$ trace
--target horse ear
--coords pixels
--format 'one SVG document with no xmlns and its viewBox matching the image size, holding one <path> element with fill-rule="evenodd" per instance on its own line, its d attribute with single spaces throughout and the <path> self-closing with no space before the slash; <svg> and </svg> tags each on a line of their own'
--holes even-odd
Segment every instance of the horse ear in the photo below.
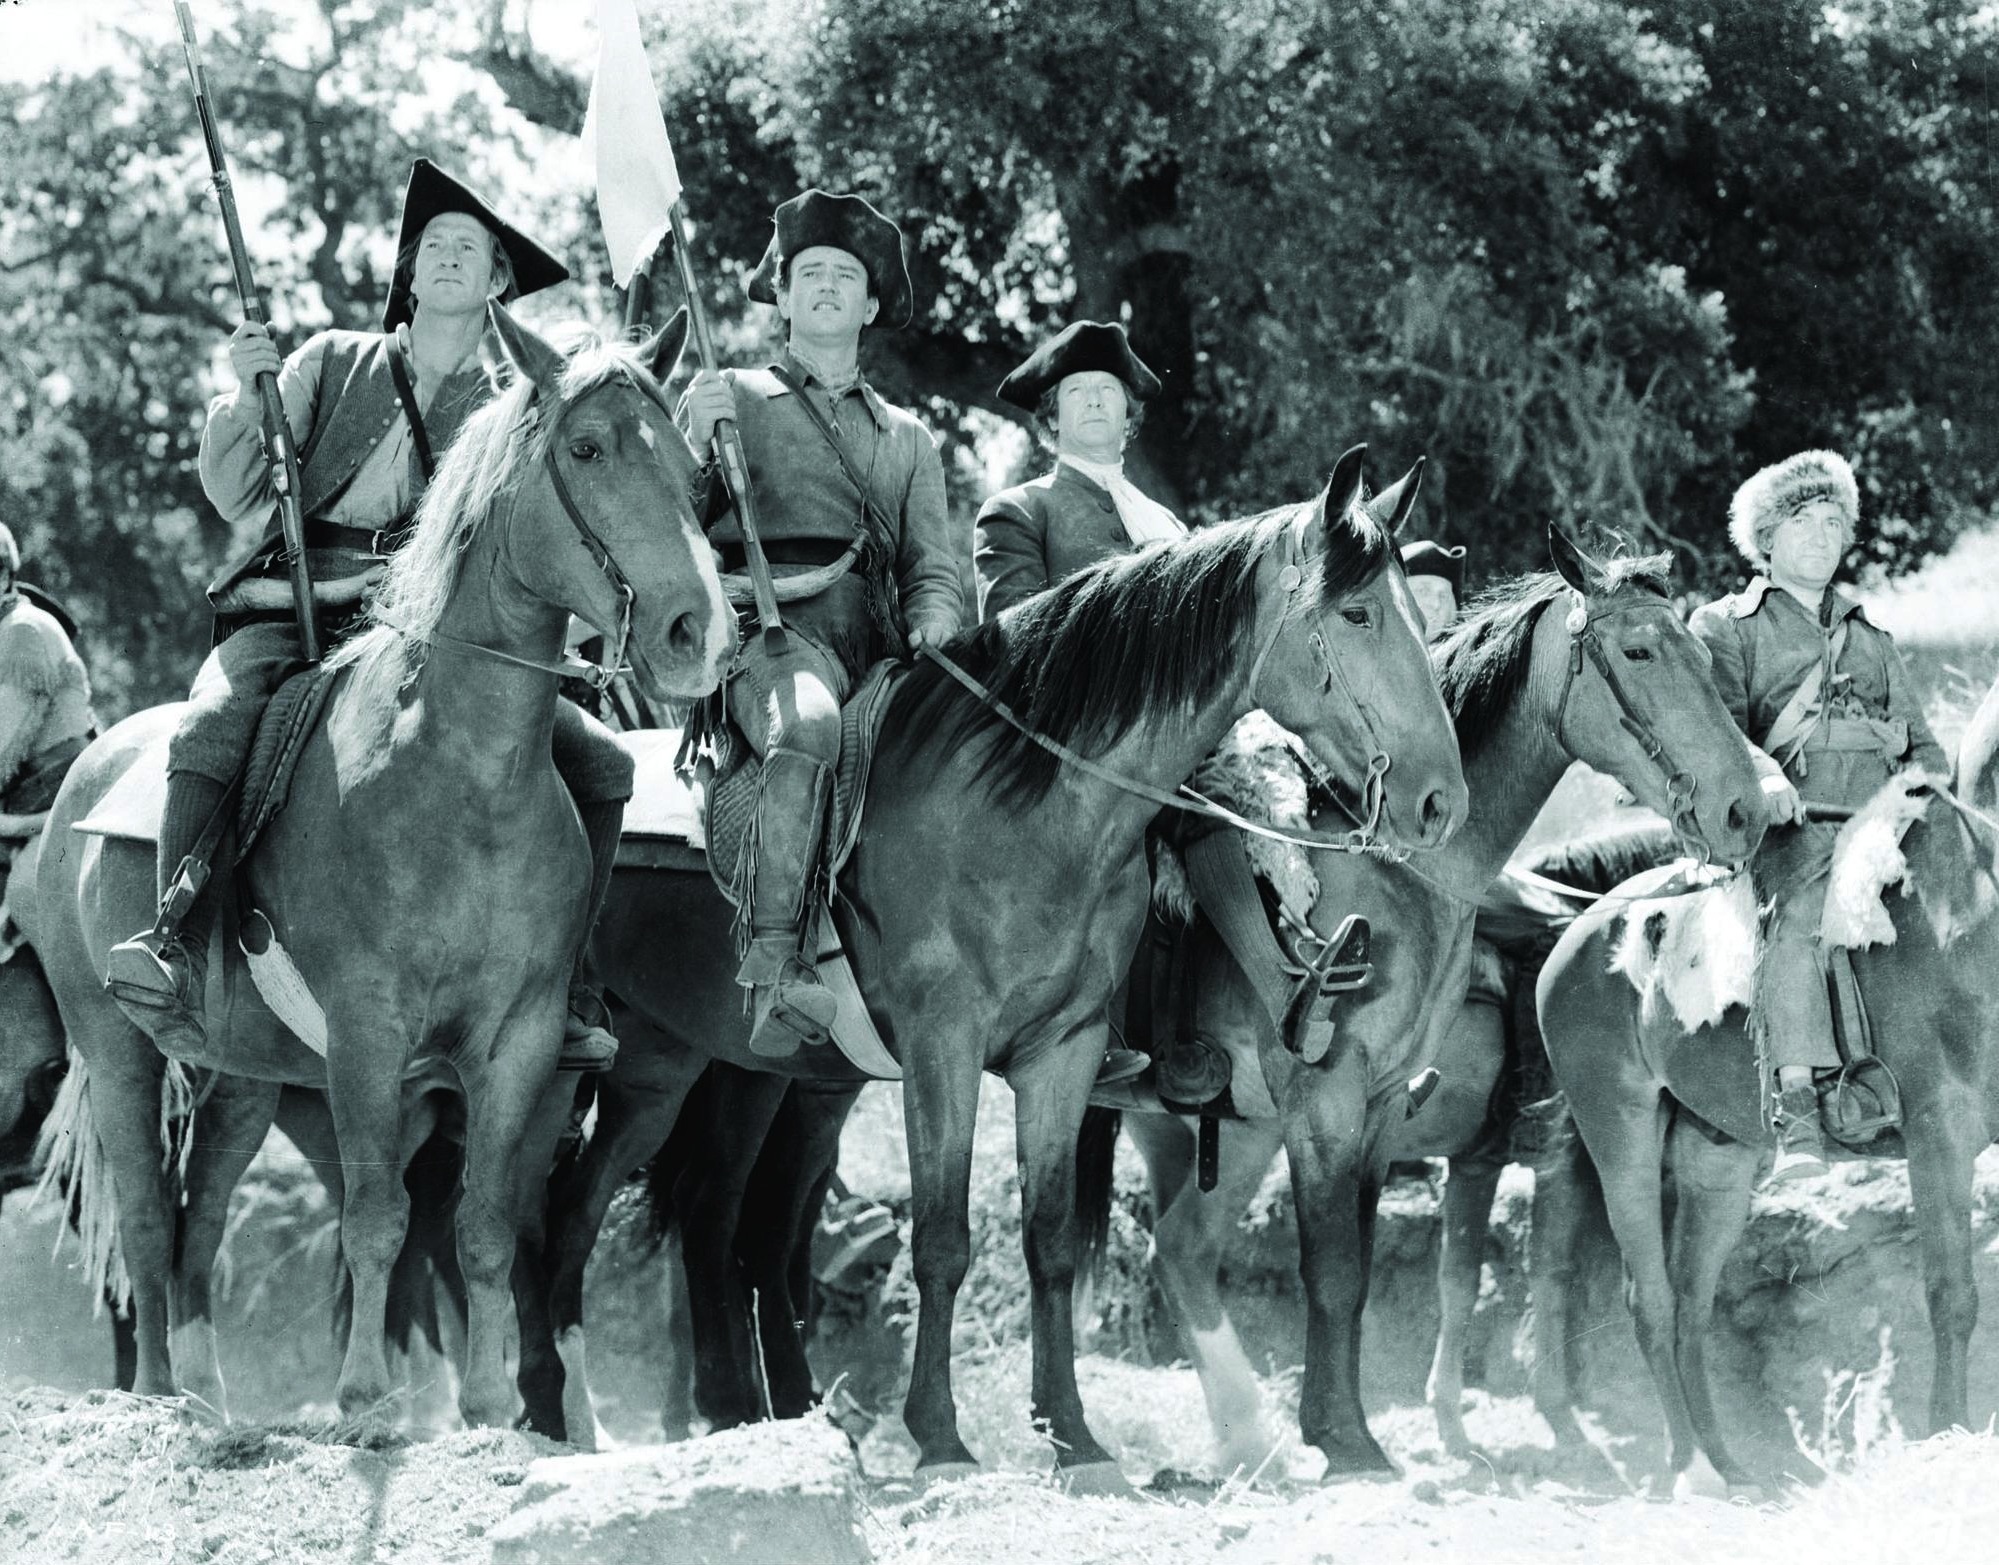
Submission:
<svg viewBox="0 0 1999 1565">
<path fill-rule="evenodd" d="M 1559 524 L 1551 520 L 1548 525 L 1548 538 L 1550 553 L 1557 570 L 1567 584 L 1580 593 L 1589 594 L 1594 583 L 1601 580 L 1604 571 Z"/>
<path fill-rule="evenodd" d="M 1362 471 L 1367 447 L 1363 444 L 1351 448 L 1338 459 L 1324 495 L 1324 509 L 1322 534 L 1328 532 L 1360 500 L 1363 482 Z M 1324 536 L 1319 541 L 1323 546 Z"/>
<path fill-rule="evenodd" d="M 1426 457 L 1420 455 L 1410 470 L 1399 480 L 1365 502 L 1370 515 L 1391 537 L 1396 536 L 1412 510 L 1420 490 L 1427 461 Z"/>
<path fill-rule="evenodd" d="M 672 377 L 685 351 L 690 329 L 690 315 L 684 304 L 650 341 L 642 345 L 640 351 L 654 378 L 663 385 Z"/>
<path fill-rule="evenodd" d="M 490 323 L 498 339 L 505 357 L 518 375 L 532 383 L 541 396 L 554 400 L 564 360 L 561 353 L 518 319 L 497 300 L 490 300 L 488 306 Z"/>
</svg>

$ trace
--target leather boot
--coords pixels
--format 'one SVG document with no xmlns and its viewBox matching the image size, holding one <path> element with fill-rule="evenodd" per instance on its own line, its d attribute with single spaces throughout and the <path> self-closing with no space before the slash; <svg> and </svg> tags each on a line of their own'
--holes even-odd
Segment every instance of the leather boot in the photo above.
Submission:
<svg viewBox="0 0 1999 1565">
<path fill-rule="evenodd" d="M 751 1050 L 776 1059 L 794 1054 L 801 1045 L 829 1042 L 837 1004 L 802 947 L 833 775 L 832 766 L 802 753 L 776 749 L 765 757 L 755 822 L 755 852 L 751 883 L 747 891 L 751 938 L 736 981 L 755 990 Z"/>
<path fill-rule="evenodd" d="M 1768 1180 L 1773 1185 L 1826 1173 L 1829 1166 L 1826 1158 L 1816 1088 L 1807 1085 L 1783 1090 L 1777 1096 L 1772 1122 L 1777 1138 L 1776 1154 Z"/>
<path fill-rule="evenodd" d="M 598 986 L 587 976 L 586 967 L 591 937 L 609 892 L 621 830 L 624 800 L 579 803 L 578 807 L 593 861 L 585 937 L 569 987 L 563 1041 L 557 1068 L 562 1071 L 603 1072 L 613 1067 L 619 1044 L 611 1029 L 611 1018 Z"/>
<path fill-rule="evenodd" d="M 171 1055 L 199 1053 L 206 1043 L 204 995 L 213 900 L 197 890 L 211 868 L 194 860 L 202 836 L 227 795 L 226 785 L 192 772 L 172 771 L 168 775 L 158 851 L 159 916 L 154 927 L 110 948 L 104 985 L 128 1016 Z"/>
</svg>

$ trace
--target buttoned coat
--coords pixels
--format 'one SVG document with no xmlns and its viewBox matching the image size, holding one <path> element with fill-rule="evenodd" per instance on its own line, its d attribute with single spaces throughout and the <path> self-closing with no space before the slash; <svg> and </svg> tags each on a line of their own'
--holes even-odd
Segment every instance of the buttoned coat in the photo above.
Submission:
<svg viewBox="0 0 1999 1565">
<path fill-rule="evenodd" d="M 1066 463 L 1059 463 L 1051 473 L 989 497 L 976 520 L 974 560 L 981 620 L 986 620 L 1101 559 L 1132 552 L 1135 548 L 1108 491 Z"/>
</svg>

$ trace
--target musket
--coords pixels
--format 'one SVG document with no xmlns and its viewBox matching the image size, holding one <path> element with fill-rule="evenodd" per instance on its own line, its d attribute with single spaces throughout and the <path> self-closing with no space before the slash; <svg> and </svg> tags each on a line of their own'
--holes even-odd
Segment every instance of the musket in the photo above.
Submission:
<svg viewBox="0 0 1999 1565">
<path fill-rule="evenodd" d="M 712 443 L 734 505 L 743 540 L 745 563 L 766 654 L 781 655 L 788 647 L 768 563 L 762 545 L 745 454 L 735 420 L 725 419 L 716 423 Z M 699 360 L 704 370 L 717 371 L 719 366 L 703 300 L 696 279 L 680 202 L 676 200 L 669 209 L 670 239 Z M 649 285 L 648 268 L 632 279 L 635 290 Z"/>
<path fill-rule="evenodd" d="M 318 662 L 320 646 L 310 574 L 306 557 L 298 459 L 274 374 L 264 372 L 255 380 L 301 644 L 307 661 Z M 265 325 L 266 315 L 252 276 L 225 155 L 209 100 L 189 0 L 175 0 L 175 9 L 213 180 L 223 219 L 236 287 L 245 320 Z"/>
</svg>

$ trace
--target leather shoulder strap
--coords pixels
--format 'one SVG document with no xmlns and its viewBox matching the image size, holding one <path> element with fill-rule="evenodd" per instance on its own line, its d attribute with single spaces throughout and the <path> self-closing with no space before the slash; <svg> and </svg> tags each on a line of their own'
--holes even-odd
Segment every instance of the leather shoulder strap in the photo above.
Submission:
<svg viewBox="0 0 1999 1565">
<path fill-rule="evenodd" d="M 427 485 L 434 476 L 435 463 L 427 432 L 413 389 L 411 377 L 398 339 L 392 333 L 387 341 L 391 373 L 397 395 L 411 430 L 422 475 Z"/>
<path fill-rule="evenodd" d="M 794 397 L 810 418 L 834 454 L 843 472 L 857 492 L 866 511 L 871 513 L 875 524 L 883 527 L 885 535 L 893 536 L 887 528 L 887 520 L 855 466 L 839 434 L 817 405 L 806 393 L 804 387 L 782 363 L 770 366 L 770 372 Z"/>
<path fill-rule="evenodd" d="M 1769 729 L 1757 743 L 1759 748 L 1783 765 L 1801 749 L 1821 714 L 1820 697 L 1830 670 L 1835 668 L 1843 652 L 1847 631 L 1847 621 L 1843 618 L 1827 640 L 1824 656 L 1811 669 L 1773 721 Z"/>
</svg>

